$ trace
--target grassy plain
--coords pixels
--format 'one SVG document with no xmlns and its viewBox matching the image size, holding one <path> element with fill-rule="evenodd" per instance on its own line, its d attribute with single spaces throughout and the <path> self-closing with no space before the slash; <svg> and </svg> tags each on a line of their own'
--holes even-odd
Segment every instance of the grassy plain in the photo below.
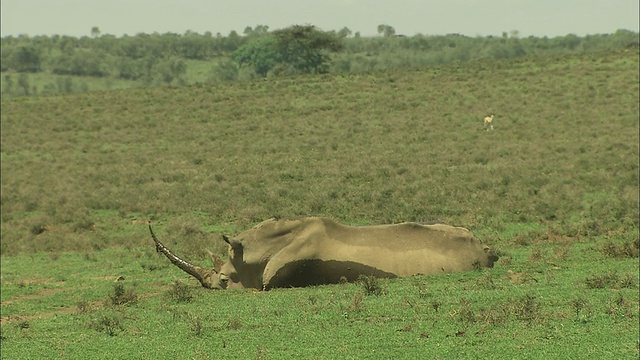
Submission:
<svg viewBox="0 0 640 360">
<path fill-rule="evenodd" d="M 638 358 L 638 50 L 493 61 L 480 61 L 407 71 L 304 77 L 214 85 L 119 90 L 72 95 L 3 99 L 1 116 L 2 214 L 2 356 L 8 358 L 125 358 L 489 358 Z M 381 281 L 383 295 L 367 295 L 363 285 L 353 284 L 254 293 L 250 291 L 211 292 L 200 288 L 155 253 L 144 222 L 153 219 L 159 236 L 179 254 L 204 264 L 205 248 L 223 253 L 221 233 L 232 234 L 270 216 L 325 215 L 350 224 L 436 220 L 469 228 L 503 256 L 494 269 L 462 274 Z M 494 131 L 484 131 L 481 117 L 495 112 Z"/>
</svg>

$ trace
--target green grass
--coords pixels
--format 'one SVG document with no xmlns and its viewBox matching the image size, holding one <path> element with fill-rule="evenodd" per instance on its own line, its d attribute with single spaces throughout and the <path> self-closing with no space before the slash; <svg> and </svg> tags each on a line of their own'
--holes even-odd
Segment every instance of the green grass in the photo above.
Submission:
<svg viewBox="0 0 640 360">
<path fill-rule="evenodd" d="M 637 277 L 637 259 L 612 260 L 594 249 L 594 244 L 581 243 L 572 245 L 572 255 L 555 267 L 553 255 L 531 263 L 531 248 L 515 249 L 508 265 L 499 264 L 493 269 L 467 273 L 378 281 L 385 291 L 379 295 L 368 295 L 362 284 L 323 286 L 305 289 L 276 289 L 268 292 L 240 291 L 215 292 L 200 288 L 177 269 L 167 266 L 166 260 L 148 250 L 141 254 L 107 251 L 96 253 L 97 261 L 65 253 L 55 260 L 45 254 L 12 256 L 15 272 L 31 270 L 33 279 L 43 276 L 59 277 L 66 272 L 63 283 L 28 284 L 21 287 L 3 276 L 2 354 L 26 358 L 100 358 L 90 349 L 106 349 L 112 356 L 123 358 L 182 356 L 204 358 L 289 357 L 320 358 L 376 358 L 380 357 L 413 358 L 418 354 L 433 358 L 488 358 L 497 355 L 512 358 L 611 356 L 627 359 L 637 355 L 638 288 Z M 636 281 L 629 287 L 590 288 L 587 278 L 609 273 L 612 264 L 618 274 L 632 276 Z M 115 287 L 114 278 L 121 273 L 126 279 L 118 284 L 137 295 L 138 302 L 127 305 L 111 305 Z M 185 282 L 191 289 L 191 301 L 178 301 L 172 295 L 173 281 Z M 140 264 L 145 262 L 158 266 L 152 270 Z M 545 246 L 544 251 L 553 252 L 552 246 Z M 515 277 L 526 272 L 530 277 Z M 46 289 L 60 289 L 55 294 Z"/>
<path fill-rule="evenodd" d="M 495 61 L 478 61 L 416 70 L 275 79 L 226 84 L 105 91 L 71 95 L 2 99 L 1 163 L 2 353 L 6 358 L 100 358 L 106 353 L 115 358 L 386 358 L 583 358 L 638 358 L 638 340 L 638 52 L 622 51 Z M 346 284 L 304 289 L 278 289 L 263 293 L 248 291 L 208 292 L 155 252 L 145 223 L 150 219 L 160 239 L 177 253 L 208 267 L 207 249 L 224 254 L 223 234 L 232 235 L 270 216 L 324 215 L 349 224 L 439 221 L 468 228 L 502 255 L 495 269 L 460 274 L 379 281 L 381 295 L 367 295 L 363 284 Z M 133 304 L 111 305 L 117 283 L 138 300 Z M 493 132 L 483 130 L 482 117 L 495 112 Z"/>
</svg>

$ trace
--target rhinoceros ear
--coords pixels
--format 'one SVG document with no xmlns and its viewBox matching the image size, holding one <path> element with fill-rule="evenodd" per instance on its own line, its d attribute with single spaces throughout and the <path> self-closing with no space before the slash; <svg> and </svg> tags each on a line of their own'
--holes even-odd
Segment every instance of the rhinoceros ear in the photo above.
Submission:
<svg viewBox="0 0 640 360">
<path fill-rule="evenodd" d="M 223 234 L 223 238 L 226 243 L 230 245 L 229 256 L 229 261 L 233 258 L 237 258 L 241 259 L 243 255 L 243 247 L 242 243 L 234 239 L 230 239 L 230 238 L 224 235 Z"/>
<path fill-rule="evenodd" d="M 242 244 L 238 241 L 230 238 L 225 235 L 222 235 L 224 241 L 228 244 L 235 250 L 241 249 L 242 248 Z"/>
</svg>

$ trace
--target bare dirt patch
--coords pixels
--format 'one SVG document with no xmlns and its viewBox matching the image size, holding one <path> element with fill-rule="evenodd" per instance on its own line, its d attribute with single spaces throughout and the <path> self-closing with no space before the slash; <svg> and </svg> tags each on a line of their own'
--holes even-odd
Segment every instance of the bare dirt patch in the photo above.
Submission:
<svg viewBox="0 0 640 360">
<path fill-rule="evenodd" d="M 71 290 L 72 289 L 56 288 L 54 289 L 46 289 L 38 293 L 34 294 L 24 295 L 13 299 L 7 300 L 2 302 L 2 305 L 6 305 L 18 302 L 23 301 L 40 298 L 44 297 L 58 293 Z"/>
<path fill-rule="evenodd" d="M 58 315 L 69 314 L 79 311 L 76 303 L 74 306 L 62 306 L 55 310 L 48 311 L 30 315 L 13 315 L 0 317 L 0 324 L 14 323 L 20 321 L 28 321 L 37 319 L 46 318 Z M 13 303 L 44 297 L 66 291 L 77 290 L 79 289 L 63 288 L 57 289 L 48 289 L 39 293 L 22 296 L 17 298 L 2 302 L 2 305 L 7 305 Z M 139 299 L 144 299 L 158 295 L 168 290 L 168 286 L 162 286 L 160 289 L 145 293 L 139 294 Z M 85 304 L 87 310 L 94 310 L 105 306 L 106 302 L 104 301 L 96 301 Z M 114 281 L 113 277 L 100 278 L 100 279 Z"/>
</svg>

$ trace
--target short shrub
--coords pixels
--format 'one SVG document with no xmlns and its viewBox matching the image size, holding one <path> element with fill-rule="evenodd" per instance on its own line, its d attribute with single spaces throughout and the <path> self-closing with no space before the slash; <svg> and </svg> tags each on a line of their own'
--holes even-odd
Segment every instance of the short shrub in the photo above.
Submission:
<svg viewBox="0 0 640 360">
<path fill-rule="evenodd" d="M 99 332 L 103 332 L 110 336 L 115 336 L 119 333 L 124 331 L 123 321 L 123 317 L 119 313 L 114 315 L 103 315 L 87 324 L 87 328 L 93 329 Z"/>
<path fill-rule="evenodd" d="M 364 290 L 365 295 L 381 295 L 386 293 L 386 290 L 379 284 L 379 279 L 374 276 L 359 275 L 358 282 Z"/>
<path fill-rule="evenodd" d="M 177 302 L 192 302 L 193 298 L 192 288 L 182 282 L 176 281 L 173 285 L 171 289 L 168 293 L 171 299 Z"/>
<path fill-rule="evenodd" d="M 113 293 L 109 295 L 109 299 L 107 301 L 108 304 L 113 305 L 129 305 L 137 303 L 137 294 L 131 289 L 125 289 L 124 284 L 119 283 L 114 285 L 114 289 Z"/>
<path fill-rule="evenodd" d="M 585 310 L 589 313 L 590 313 L 591 307 L 588 301 L 585 297 L 580 296 L 575 298 L 570 301 L 570 304 L 574 311 L 576 316 L 576 321 L 580 321 L 581 319 L 581 313 Z"/>
</svg>

